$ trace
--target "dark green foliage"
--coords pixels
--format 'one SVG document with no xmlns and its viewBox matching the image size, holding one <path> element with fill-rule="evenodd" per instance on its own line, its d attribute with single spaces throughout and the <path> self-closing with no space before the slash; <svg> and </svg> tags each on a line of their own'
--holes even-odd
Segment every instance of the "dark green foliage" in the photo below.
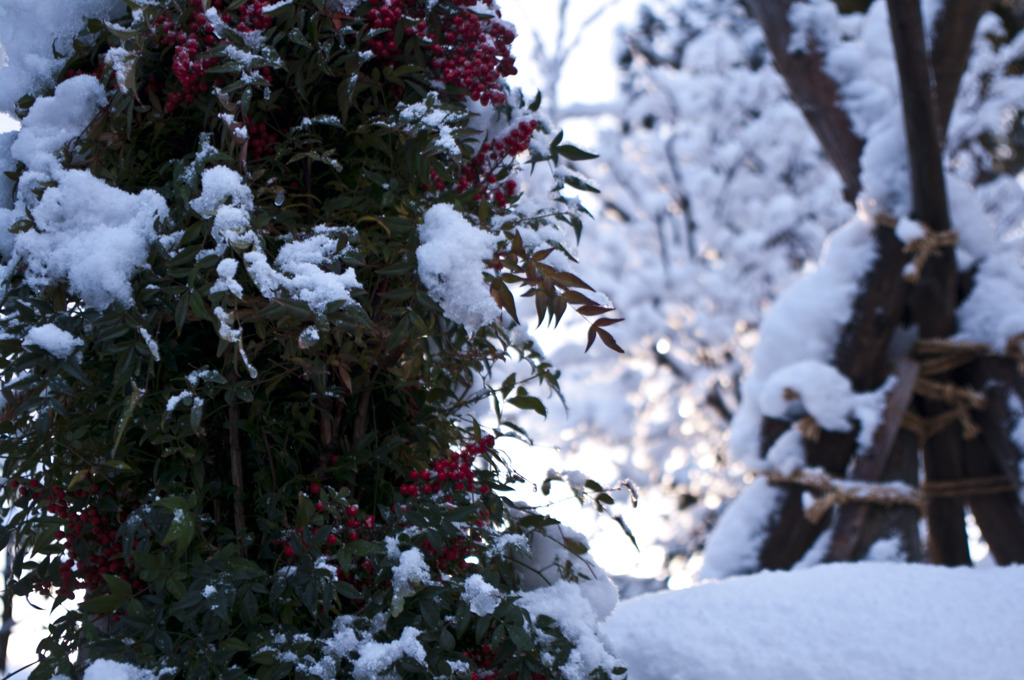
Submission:
<svg viewBox="0 0 1024 680">
<path fill-rule="evenodd" d="M 65 76 L 98 72 L 110 101 L 64 155 L 64 168 L 81 168 L 125 191 L 157 190 L 170 209 L 145 263 L 131 279 L 131 301 L 90 307 L 66 280 L 30 281 L 16 268 L 0 301 L 0 380 L 4 404 L 0 434 L 15 539 L 32 546 L 31 557 L 17 567 L 18 591 L 54 594 L 58 603 L 80 590 L 86 602 L 53 625 L 33 678 L 75 672 L 67 658 L 76 649 L 149 668 L 176 667 L 176 678 L 352 677 L 358 655 L 327 652 L 327 641 L 347 630 L 356 640 L 399 641 L 407 627 L 417 629 L 424 658 L 398 654 L 386 671 L 401 677 L 561 677 L 557 664 L 573 647 L 552 621 L 533 621 L 515 601 L 518 563 L 530 559 L 522 547 L 494 550 L 503 535 L 538 531 L 533 513 L 513 513 L 501 495 L 512 472 L 468 409 L 490 399 L 500 418 L 504 405 L 544 412 L 531 388 L 557 389 L 557 374 L 504 318 L 471 333 L 446 318 L 417 275 L 418 226 L 431 205 L 448 202 L 474 226 L 498 236 L 499 248 L 486 275 L 497 304 L 517 322 L 510 284 L 535 298 L 539 317 L 558 320 L 570 305 L 595 320 L 592 334 L 614 349 L 605 309 L 588 298 L 586 284 L 547 259 L 554 252 L 568 254 L 549 227 L 581 228 L 579 210 L 559 193 L 566 182 L 586 188 L 577 178 L 555 179 L 549 209 L 535 215 L 517 212 L 517 157 L 539 130 L 524 102 L 500 83 L 475 93 L 435 73 L 429 44 L 409 26 L 444 26 L 469 13 L 465 2 L 360 3 L 350 17 L 322 0 L 294 1 L 264 16 L 254 0 L 224 3 L 221 14 L 234 20 L 187 60 L 176 37 L 214 3 L 127 3 L 134 14 L 115 22 L 91 21 L 68 58 Z M 258 272 L 291 246 L 315 244 L 324 249 L 318 272 L 348 278 L 350 299 L 305 300 L 290 272 L 271 290 Z M 252 193 L 242 228 L 225 231 L 215 210 L 203 210 L 204 170 L 227 167 Z M 21 339 L 49 323 L 83 341 L 77 351 L 60 358 Z M 480 575 L 501 594 L 492 613 L 473 614 L 461 593 L 469 575 Z M 382 37 L 366 16 L 380 6 L 403 9 L 386 56 L 372 46 Z M 395 569 L 419 550 L 431 578 L 397 591 Z M 545 152 L 530 148 L 531 165 L 590 156 L 556 138 Z M 114 46 L 135 56 L 118 90 L 114 72 L 98 68 Z M 528 368 L 498 385 L 487 384 L 494 365 L 509 358 Z M 467 95 L 496 102 L 492 113 L 474 114 Z M 501 141 L 503 152 L 480 158 L 482 145 Z"/>
</svg>

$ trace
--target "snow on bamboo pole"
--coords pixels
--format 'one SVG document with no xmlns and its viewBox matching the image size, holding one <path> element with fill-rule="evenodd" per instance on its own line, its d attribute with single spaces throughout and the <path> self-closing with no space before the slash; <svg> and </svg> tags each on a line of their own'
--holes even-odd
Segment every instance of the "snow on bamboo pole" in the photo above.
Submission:
<svg viewBox="0 0 1024 680">
<path fill-rule="evenodd" d="M 750 0 L 749 5 L 751 12 L 762 26 L 778 70 L 785 79 L 794 99 L 811 125 L 834 166 L 844 180 L 846 198 L 852 201 L 860 191 L 859 163 L 864 141 L 856 135 L 848 115 L 838 103 L 839 96 L 837 83 L 825 72 L 823 54 L 816 49 L 802 50 L 790 50 L 792 30 L 788 15 L 794 0 Z"/>
<path fill-rule="evenodd" d="M 861 190 L 859 179 L 863 142 L 854 131 L 854 124 L 840 102 L 837 85 L 826 72 L 824 50 L 809 58 L 806 51 L 814 46 L 812 35 L 803 51 L 794 49 L 791 2 L 787 0 L 754 0 L 752 10 L 764 29 L 778 68 L 839 172 L 846 179 L 847 195 L 851 197 Z M 905 312 L 908 287 L 901 274 L 907 258 L 902 245 L 890 229 L 878 223 L 874 230 L 876 254 L 873 264 L 861 280 L 859 292 L 852 304 L 852 313 L 835 346 L 832 364 L 849 379 L 855 391 L 876 389 L 885 379 L 887 368 L 886 352 L 893 334 Z M 798 490 L 789 488 L 775 508 L 759 558 L 762 567 L 788 568 L 801 558 L 823 529 L 824 525 L 807 522 L 803 514 Z M 842 474 L 856 448 L 854 438 L 846 434 L 830 432 L 815 442 L 805 442 L 807 464 L 824 467 L 836 474 Z M 762 423 L 761 451 L 763 457 L 788 425 L 766 417 Z M 818 83 L 814 88 L 808 82 Z"/>
</svg>

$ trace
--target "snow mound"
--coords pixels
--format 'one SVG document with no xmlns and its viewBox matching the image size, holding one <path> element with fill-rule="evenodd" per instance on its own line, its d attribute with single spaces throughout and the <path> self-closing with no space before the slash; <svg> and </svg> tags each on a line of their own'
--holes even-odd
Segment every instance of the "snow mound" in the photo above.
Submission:
<svg viewBox="0 0 1024 680">
<path fill-rule="evenodd" d="M 701 585 L 687 590 L 657 593 L 622 602 L 602 629 L 628 667 L 630 680 L 861 680 L 865 678 L 952 680 L 994 680 L 1021 676 L 1020 644 L 1024 623 L 1024 566 L 980 569 L 885 563 L 829 564 L 795 572 L 769 572 Z"/>
<path fill-rule="evenodd" d="M 431 298 L 439 303 L 445 316 L 453 322 L 463 325 L 470 334 L 498 318 L 500 311 L 490 294 L 489 288 L 483 278 L 484 260 L 492 256 L 498 240 L 496 236 L 474 226 L 450 204 L 437 204 L 427 210 L 419 230 L 421 244 L 417 249 L 418 273 Z"/>
<path fill-rule="evenodd" d="M 84 341 L 50 323 L 39 327 L 30 328 L 22 344 L 37 346 L 57 358 L 64 359 L 71 355 L 79 346 L 83 345 Z"/>
</svg>

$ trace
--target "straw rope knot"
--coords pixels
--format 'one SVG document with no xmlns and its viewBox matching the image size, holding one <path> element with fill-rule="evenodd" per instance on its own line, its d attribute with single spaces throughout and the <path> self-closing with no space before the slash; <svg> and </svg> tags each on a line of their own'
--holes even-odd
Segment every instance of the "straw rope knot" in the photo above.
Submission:
<svg viewBox="0 0 1024 680">
<path fill-rule="evenodd" d="M 927 377 L 939 375 L 950 372 L 966 365 L 981 357 L 989 354 L 990 350 L 988 345 L 981 343 L 953 340 L 946 338 L 922 338 L 915 342 L 912 351 L 913 355 L 918 359 L 920 368 L 919 375 Z"/>
<path fill-rule="evenodd" d="M 850 503 L 867 503 L 889 507 L 899 505 L 912 506 L 924 515 L 927 511 L 928 503 L 934 500 L 998 494 L 1013 492 L 1017 489 L 1007 476 L 978 477 L 949 480 L 926 481 L 919 489 L 901 481 L 873 482 L 835 478 L 820 468 L 802 468 L 787 475 L 773 469 L 759 474 L 773 484 L 790 484 L 804 487 L 822 493 L 803 509 L 805 517 L 812 524 L 818 524 L 832 508 Z"/>
<path fill-rule="evenodd" d="M 1009 357 L 1016 359 L 1018 366 L 1018 371 L 1024 375 L 1024 332 L 1012 336 L 1007 341 L 1005 349 L 1005 354 Z"/>
<path fill-rule="evenodd" d="M 957 385 L 951 382 L 941 382 L 920 376 L 914 386 L 915 393 L 924 398 L 948 404 L 953 408 L 928 418 L 909 412 L 904 415 L 902 426 L 909 431 L 916 434 L 922 446 L 930 439 L 954 422 L 959 421 L 962 427 L 964 440 L 973 440 L 981 434 L 981 429 L 971 416 L 971 410 L 984 410 L 987 406 L 987 402 L 983 394 L 975 390 Z"/>
<path fill-rule="evenodd" d="M 904 254 L 913 254 L 912 264 L 914 269 L 904 272 L 903 279 L 910 283 L 917 283 L 921 276 L 923 268 L 929 258 L 939 253 L 941 248 L 955 246 L 959 241 L 959 234 L 952 230 L 935 231 L 923 222 L 917 222 L 923 231 L 923 235 L 913 239 L 906 243 L 903 249 Z"/>
</svg>

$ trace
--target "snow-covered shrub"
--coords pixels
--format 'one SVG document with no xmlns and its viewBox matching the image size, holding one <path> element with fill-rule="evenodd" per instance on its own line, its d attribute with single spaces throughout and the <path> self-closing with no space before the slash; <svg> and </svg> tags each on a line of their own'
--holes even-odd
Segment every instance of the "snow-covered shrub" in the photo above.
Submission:
<svg viewBox="0 0 1024 680">
<path fill-rule="evenodd" d="M 557 388 L 557 375 L 518 328 L 512 285 L 534 297 L 542 319 L 575 308 L 593 321 L 591 335 L 614 347 L 605 308 L 589 299 L 586 284 L 568 272 L 568 244 L 581 226 L 579 207 L 559 193 L 572 175 L 537 172 L 552 183 L 523 194 L 520 158 L 539 168 L 584 155 L 555 136 L 502 77 L 515 71 L 508 47 L 514 34 L 491 0 L 126 1 L 97 6 L 63 58 L 31 60 L 39 74 L 0 69 L 0 93 L 28 77 L 37 89 L 17 104 L 22 126 L 0 160 L 12 183 L 0 202 L 0 425 L 9 531 L 33 552 L 16 567 L 16 591 L 85 600 L 50 628 L 33 678 L 81 674 L 89 660 L 133 665 L 142 677 L 233 678 L 606 678 L 622 673 L 594 636 L 594 616 L 576 622 L 557 615 L 587 598 L 577 584 L 597 576 L 568 568 L 549 573 L 526 594 L 519 575 L 532 564 L 530 534 L 552 524 L 536 512 L 514 508 L 501 496 L 512 473 L 492 437 L 516 429 L 501 417 L 505 407 L 542 408 L 529 389 Z M 496 386 L 487 382 L 494 364 L 510 358 L 529 368 Z M 490 400 L 502 429 L 484 432 L 468 407 Z M 66 2 L 44 2 L 55 16 Z"/>
</svg>

